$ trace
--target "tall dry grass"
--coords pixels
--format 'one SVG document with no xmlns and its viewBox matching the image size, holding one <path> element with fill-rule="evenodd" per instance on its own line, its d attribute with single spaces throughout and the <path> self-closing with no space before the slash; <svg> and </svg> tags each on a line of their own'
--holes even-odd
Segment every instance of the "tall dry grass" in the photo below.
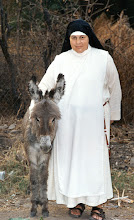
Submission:
<svg viewBox="0 0 134 220">
<path fill-rule="evenodd" d="M 122 118 L 125 123 L 132 122 L 134 122 L 134 30 L 130 27 L 127 16 L 124 16 L 123 11 L 120 15 L 119 19 L 115 22 L 113 24 L 113 21 L 107 18 L 107 16 L 103 13 L 102 12 L 101 16 L 96 19 L 94 23 L 94 30 L 96 34 L 104 46 L 105 47 L 112 53 L 113 58 L 118 70 L 121 83 L 123 97 L 122 98 Z M 110 43 L 106 44 L 106 40 L 110 39 Z"/>
</svg>

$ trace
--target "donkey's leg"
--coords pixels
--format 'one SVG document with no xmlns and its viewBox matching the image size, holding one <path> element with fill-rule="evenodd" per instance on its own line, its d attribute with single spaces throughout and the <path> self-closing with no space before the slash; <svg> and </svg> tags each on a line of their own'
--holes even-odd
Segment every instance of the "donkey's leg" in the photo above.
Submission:
<svg viewBox="0 0 134 220">
<path fill-rule="evenodd" d="M 44 162 L 40 164 L 40 168 L 39 172 L 40 172 L 39 178 L 40 190 L 40 203 L 42 206 L 42 213 L 43 217 L 48 217 L 49 215 L 48 206 L 47 191 L 47 187 L 48 173 L 48 158 L 47 159 L 47 160 L 44 161 Z M 49 155 L 44 155 L 47 157 L 48 157 L 48 156 Z"/>
<path fill-rule="evenodd" d="M 36 165 L 31 163 L 30 168 L 30 177 L 31 191 L 32 195 L 31 196 L 31 200 L 32 206 L 30 216 L 31 214 L 31 218 L 32 217 L 36 216 L 37 210 L 37 206 L 39 203 L 39 188 L 38 173 L 38 169 Z"/>
</svg>

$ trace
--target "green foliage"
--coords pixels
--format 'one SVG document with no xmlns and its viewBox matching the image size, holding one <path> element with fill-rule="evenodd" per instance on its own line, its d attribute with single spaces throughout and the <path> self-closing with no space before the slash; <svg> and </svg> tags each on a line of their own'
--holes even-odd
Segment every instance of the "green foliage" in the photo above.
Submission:
<svg viewBox="0 0 134 220">
<path fill-rule="evenodd" d="M 20 16 L 19 25 L 20 25 L 20 29 L 27 30 L 35 29 L 35 28 L 44 26 L 44 16 L 43 12 L 45 8 L 46 8 L 53 11 L 53 10 L 60 11 L 63 7 L 64 4 L 62 0 L 54 1 L 56 0 L 47 1 L 43 1 L 42 5 L 40 2 L 41 1 L 31 0 L 22 1 L 18 1 L 18 4 L 16 1 L 12 0 L 11 2 L 10 0 L 9 6 L 6 1 L 4 5 L 5 12 L 6 11 L 8 14 L 9 20 L 9 24 L 11 28 L 11 29 L 16 30 L 18 25 L 18 17 Z M 19 14 L 20 12 L 20 15 Z"/>
<path fill-rule="evenodd" d="M 8 15 L 8 19 L 11 29 L 16 30 L 18 26 L 18 18 L 20 15 L 19 22 L 19 26 L 21 30 L 31 30 L 40 28 L 44 27 L 45 24 L 43 11 L 46 8 L 53 13 L 53 12 L 57 14 L 63 14 L 68 10 L 69 12 L 72 7 L 77 8 L 78 8 L 78 4 L 83 2 L 85 1 L 78 1 L 66 0 L 68 1 L 60 0 L 45 0 L 41 1 L 33 0 L 27 0 L 23 1 L 19 0 L 18 1 L 14 0 L 4 0 L 3 3 L 4 8 Z M 134 6 L 133 0 L 129 0 L 129 2 L 124 5 L 121 4 L 120 0 L 110 0 L 109 4 L 112 5 L 108 11 L 106 9 L 107 15 L 112 15 L 119 16 L 120 13 L 124 6 L 125 8 L 126 6 L 126 13 L 129 13 L 131 17 L 133 16 L 133 12 Z M 92 19 L 95 19 L 101 12 L 100 13 L 96 13 L 100 8 L 102 9 L 106 6 L 107 2 L 107 0 L 103 0 L 103 1 L 98 0 L 93 6 L 92 8 L 93 10 L 93 14 L 95 11 L 95 15 L 92 16 Z M 134 18 L 130 18 L 132 22 Z"/>
<path fill-rule="evenodd" d="M 14 191 L 15 192 L 13 193 L 18 192 L 21 194 L 26 194 L 29 183 L 29 178 L 27 178 L 28 176 L 29 171 L 27 166 L 22 163 L 15 160 L 14 157 L 11 157 L 11 158 L 0 166 L 0 170 L 4 170 L 6 173 L 4 181 L 1 181 L 0 184 L 0 194 L 9 194 Z"/>
<path fill-rule="evenodd" d="M 44 9 L 46 8 L 50 11 L 54 11 L 57 13 L 64 13 L 64 9 L 65 9 L 67 4 L 73 4 L 69 1 L 57 0 L 45 0 L 41 2 L 36 0 L 27 0 L 23 1 L 17 0 L 19 1 L 13 0 L 5 0 L 3 6 L 5 11 L 8 15 L 8 20 L 11 30 L 12 30 L 16 31 L 18 26 L 18 20 L 19 22 L 19 26 L 21 30 L 32 30 L 36 28 L 38 31 L 38 27 L 44 27 L 44 22 L 45 24 L 44 17 Z"/>
<path fill-rule="evenodd" d="M 33 1 L 29 0 L 31 1 L 25 1 L 27 2 L 23 3 L 22 7 L 21 18 L 21 28 L 24 29 L 28 30 L 35 27 L 36 26 L 40 26 L 41 23 L 43 23 L 43 14 L 42 7 L 39 2 L 38 0 L 38 2 L 34 0 Z"/>
<path fill-rule="evenodd" d="M 133 173 L 128 173 L 122 170 L 120 171 L 116 170 L 112 170 L 112 177 L 113 189 L 114 187 L 114 186 L 120 191 L 122 192 L 125 188 L 125 192 L 129 191 L 134 190 L 134 175 L 131 174 Z"/>
<path fill-rule="evenodd" d="M 47 9 L 54 10 L 61 10 L 62 9 L 64 5 L 64 1 L 62 0 L 44 0 L 43 2 L 43 6 L 47 8 Z"/>
</svg>

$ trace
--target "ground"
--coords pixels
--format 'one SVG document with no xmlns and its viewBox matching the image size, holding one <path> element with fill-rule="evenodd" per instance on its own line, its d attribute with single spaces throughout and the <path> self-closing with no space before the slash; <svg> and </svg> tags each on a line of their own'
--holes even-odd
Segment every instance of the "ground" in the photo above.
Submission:
<svg viewBox="0 0 134 220">
<path fill-rule="evenodd" d="M 41 215 L 41 210 L 39 207 L 37 217 L 31 218 L 29 217 L 29 213 L 30 207 L 31 206 L 29 197 L 27 198 L 22 198 L 18 196 L 15 197 L 14 200 L 4 201 L 4 199 L 1 200 L 0 211 L 0 220 L 8 220 L 11 218 L 16 218 L 20 217 L 22 218 L 26 218 L 30 220 L 32 219 L 35 220 L 42 220 Z M 110 201 L 106 203 L 103 208 L 106 214 L 106 219 L 109 220 L 133 220 L 134 218 L 134 204 L 127 204 L 121 203 L 123 204 L 119 207 L 117 206 L 117 202 L 112 202 Z M 49 201 L 49 208 L 50 216 L 47 218 L 45 219 L 56 220 L 61 219 L 66 220 L 73 219 L 68 214 L 68 210 L 65 206 L 61 205 L 57 205 L 55 202 Z M 80 219 L 86 219 L 88 220 L 90 213 L 91 208 L 90 208 L 86 206 L 86 207 L 85 211 Z"/>
<path fill-rule="evenodd" d="M 122 196 L 123 191 L 125 190 L 125 196 L 128 196 L 132 203 L 120 201 L 119 199 L 114 201 L 110 200 L 105 204 L 103 206 L 104 212 L 105 210 L 107 220 L 134 220 L 134 202 L 133 204 L 134 196 L 134 165 L 133 161 L 134 155 L 134 130 L 133 125 L 117 125 L 116 123 L 112 125 L 111 134 L 111 155 L 110 159 L 112 175 L 113 179 L 114 197 Z M 38 211 L 37 217 L 33 218 L 30 218 L 29 215 L 31 205 L 30 202 L 30 195 L 25 195 L 18 192 L 16 193 L 11 193 L 0 196 L 0 220 L 8 220 L 11 218 L 18 218 L 18 217 L 36 220 L 42 220 L 41 209 L 39 206 Z M 22 139 L 21 124 L 17 125 L 18 122 L 14 122 L 11 127 L 7 122 L 7 125 L 3 125 L 0 129 L 0 138 L 1 142 L 0 149 L 0 160 L 7 155 L 9 151 L 12 147 L 13 141 L 20 139 Z M 45 218 L 52 220 L 61 219 L 65 220 L 69 219 L 73 219 L 68 214 L 68 208 L 63 205 L 58 205 L 53 201 L 49 201 L 49 210 L 50 214 L 48 218 Z M 80 219 L 88 219 L 90 214 L 91 208 L 87 206 L 86 207 L 85 211 Z M 19 154 L 15 154 L 18 161 L 20 157 Z M 4 180 L 8 181 L 8 178 Z"/>
</svg>

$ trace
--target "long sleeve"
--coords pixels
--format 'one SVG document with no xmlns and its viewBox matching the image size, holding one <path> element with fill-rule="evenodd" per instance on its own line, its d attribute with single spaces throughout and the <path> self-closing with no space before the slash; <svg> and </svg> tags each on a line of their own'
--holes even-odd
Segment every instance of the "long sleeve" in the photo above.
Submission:
<svg viewBox="0 0 134 220">
<path fill-rule="evenodd" d="M 39 84 L 39 88 L 42 90 L 43 94 L 44 95 L 47 89 L 49 92 L 51 89 L 55 87 L 55 83 L 54 70 L 55 62 L 53 61 L 48 68 L 40 83 Z"/>
<path fill-rule="evenodd" d="M 116 67 L 112 58 L 108 53 L 107 69 L 106 70 L 106 79 L 108 88 L 110 95 L 109 103 L 110 105 L 110 119 L 113 120 L 120 120 L 121 116 L 121 99 L 122 95 L 121 92 L 121 88 L 120 84 L 119 77 Z"/>
</svg>

